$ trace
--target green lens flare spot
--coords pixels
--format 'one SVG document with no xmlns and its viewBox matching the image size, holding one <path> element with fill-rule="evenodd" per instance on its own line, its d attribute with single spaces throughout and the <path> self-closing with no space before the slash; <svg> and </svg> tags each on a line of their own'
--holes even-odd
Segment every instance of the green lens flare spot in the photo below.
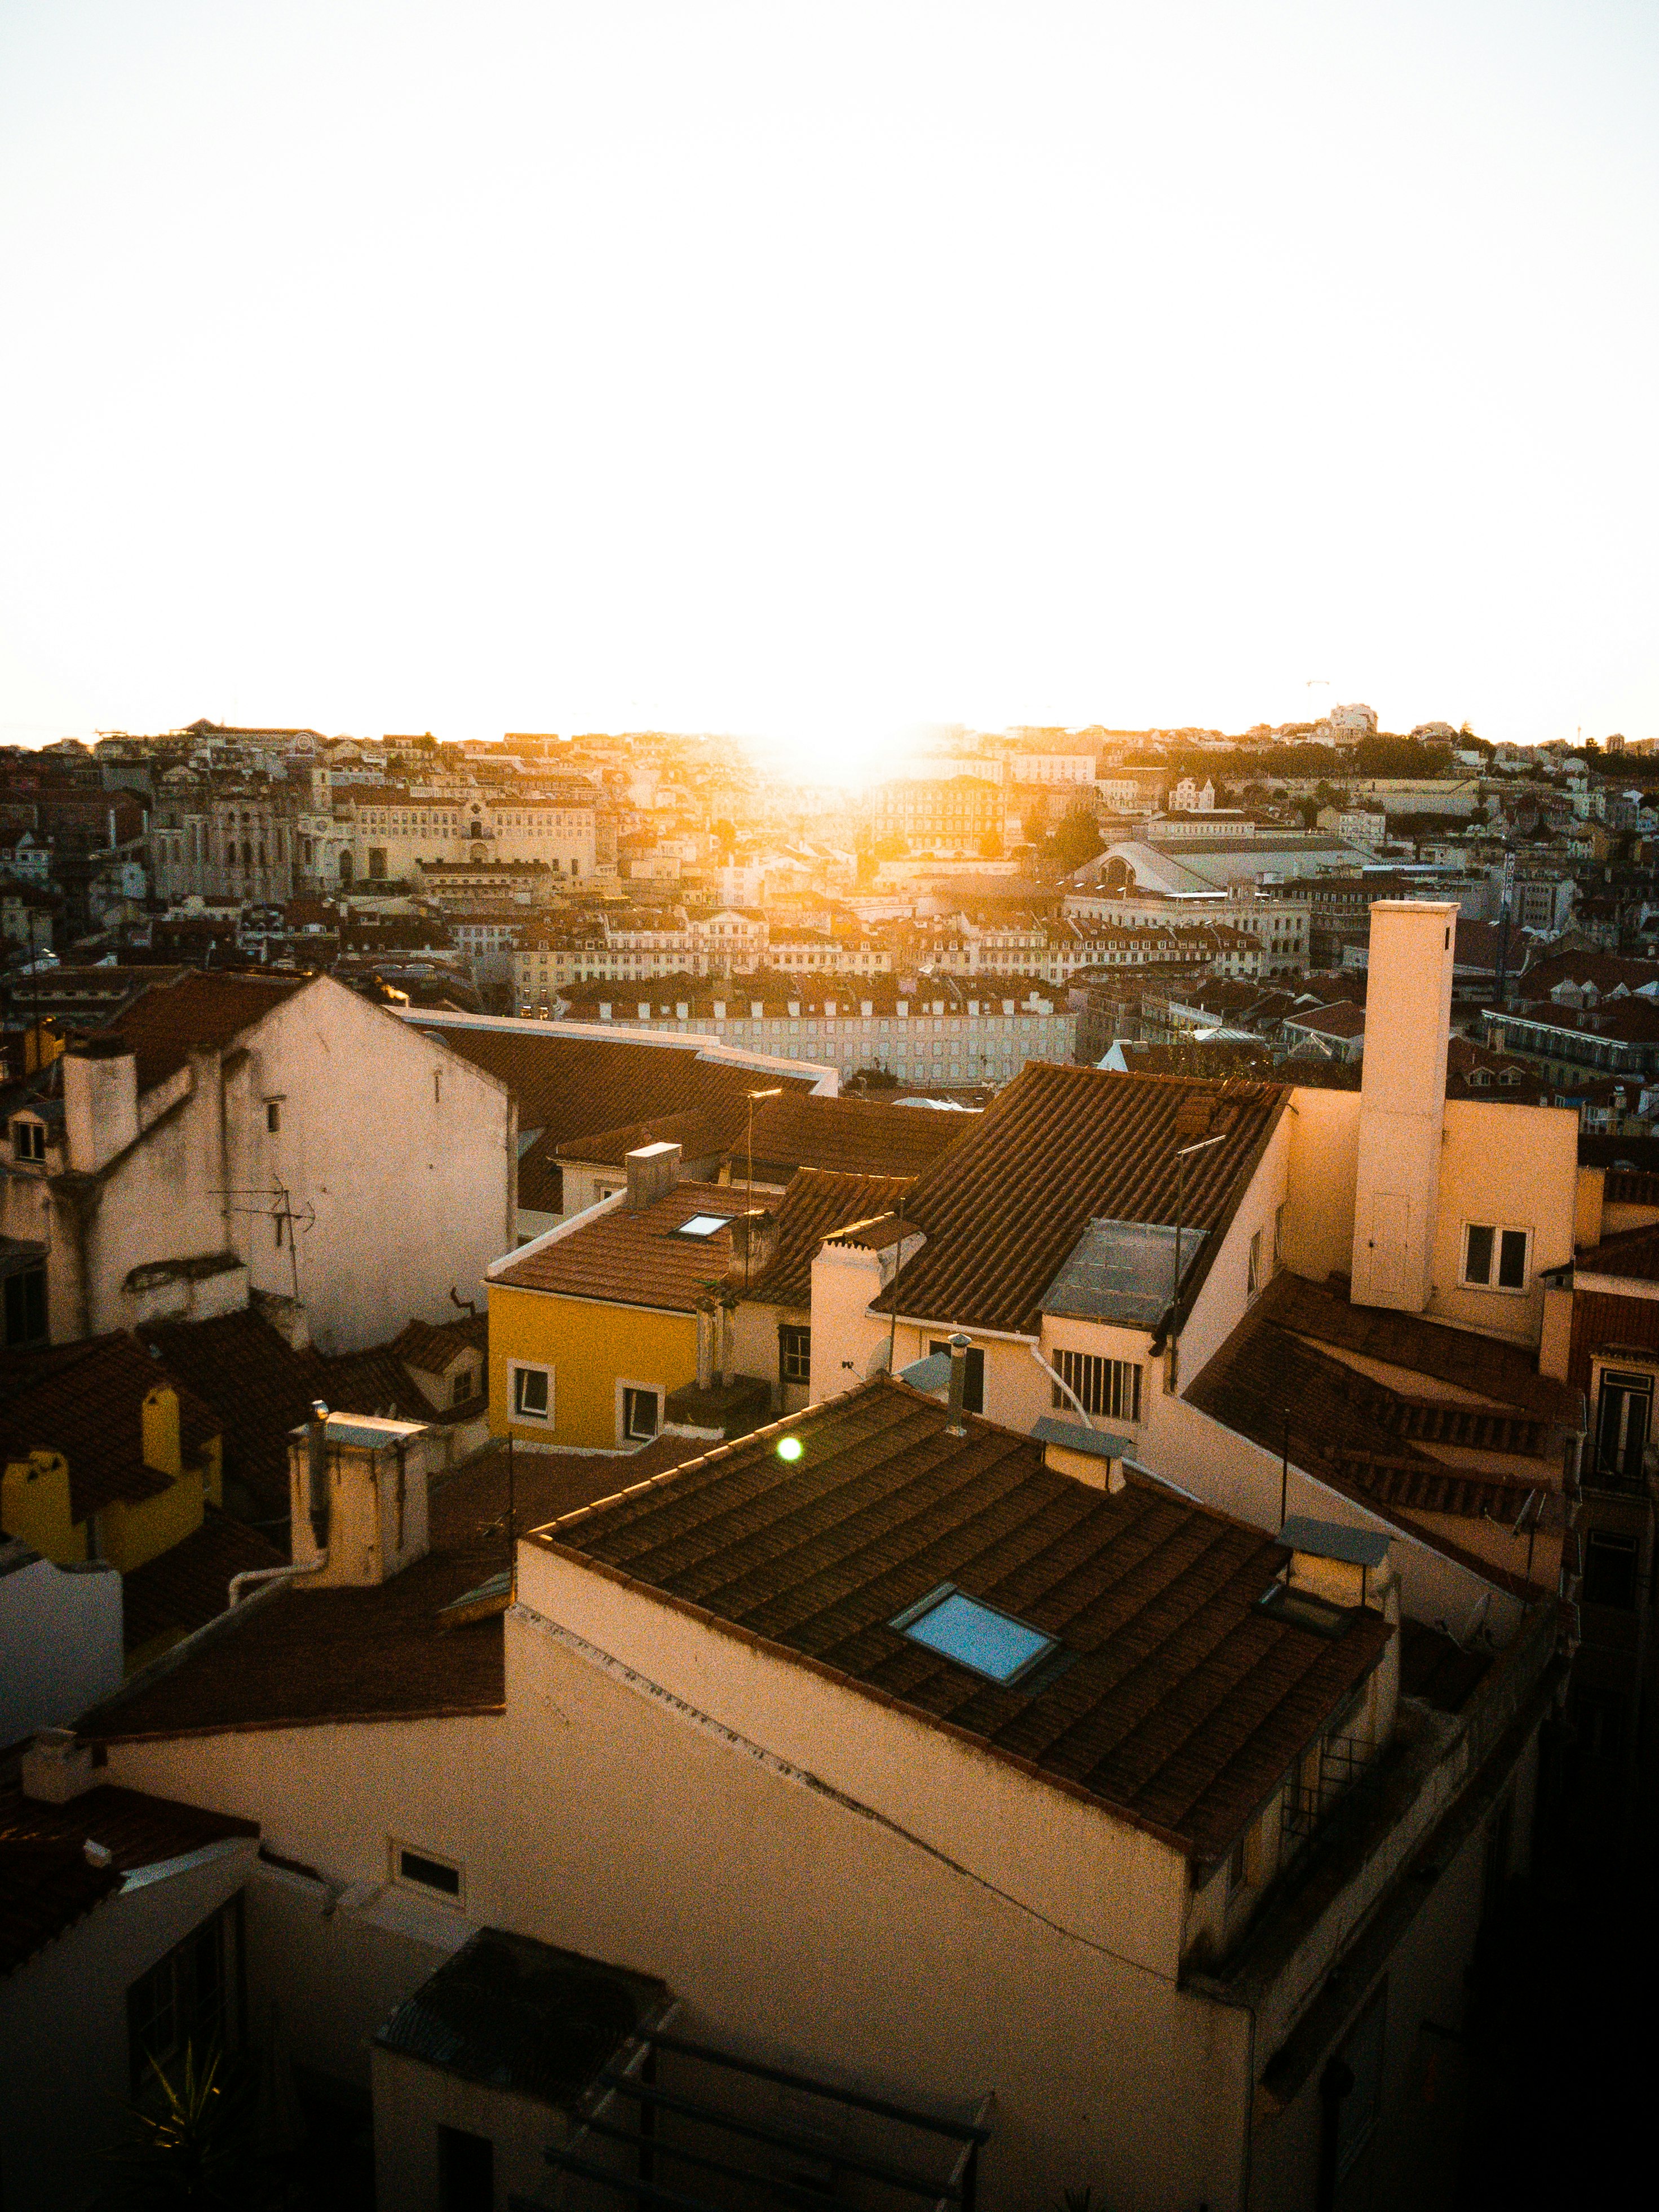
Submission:
<svg viewBox="0 0 1659 2212">
<path fill-rule="evenodd" d="M 804 1448 L 800 1439 L 793 1435 L 782 1438 L 776 1448 L 778 1456 L 787 1462 L 793 1462 L 801 1458 Z"/>
</svg>

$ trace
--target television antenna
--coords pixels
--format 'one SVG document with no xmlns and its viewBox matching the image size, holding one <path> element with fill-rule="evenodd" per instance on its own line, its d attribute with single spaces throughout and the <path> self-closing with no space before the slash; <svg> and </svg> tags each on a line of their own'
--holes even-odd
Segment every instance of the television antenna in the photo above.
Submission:
<svg viewBox="0 0 1659 2212">
<path fill-rule="evenodd" d="M 296 1231 L 309 1234 L 317 1223 L 314 1204 L 307 1200 L 297 1209 L 289 1188 L 275 1178 L 269 1190 L 253 1187 L 214 1187 L 214 1194 L 245 1203 L 227 1205 L 226 1214 L 246 1218 L 270 1219 L 276 1225 L 278 1249 L 286 1246 L 289 1257 L 294 1299 L 299 1304 Z"/>
</svg>

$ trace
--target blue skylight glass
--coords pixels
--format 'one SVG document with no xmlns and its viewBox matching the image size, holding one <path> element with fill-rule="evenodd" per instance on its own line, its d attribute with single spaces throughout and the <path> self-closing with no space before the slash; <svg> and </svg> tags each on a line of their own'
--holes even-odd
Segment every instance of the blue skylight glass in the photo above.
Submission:
<svg viewBox="0 0 1659 2212">
<path fill-rule="evenodd" d="M 948 1589 L 890 1624 L 909 1638 L 994 1681 L 1010 1685 L 1058 1647 L 1057 1640 L 957 1590 Z"/>
</svg>

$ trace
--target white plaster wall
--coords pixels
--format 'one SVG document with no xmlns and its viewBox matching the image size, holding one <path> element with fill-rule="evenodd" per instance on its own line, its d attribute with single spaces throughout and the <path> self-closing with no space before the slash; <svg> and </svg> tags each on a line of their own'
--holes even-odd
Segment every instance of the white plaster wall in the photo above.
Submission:
<svg viewBox="0 0 1659 2212">
<path fill-rule="evenodd" d="M 482 1306 L 484 1267 L 515 1242 L 516 1115 L 509 1092 L 437 1040 L 321 977 L 268 1018 L 227 1083 L 228 1182 L 264 1192 L 280 1177 L 298 1212 L 314 1206 L 316 1223 L 297 1237 L 299 1287 L 315 1342 L 325 1352 L 356 1350 L 386 1340 L 414 1316 L 434 1323 L 457 1317 L 450 1291 Z M 230 1238 L 246 1258 L 252 1287 L 291 1296 L 295 1273 L 288 1249 L 278 1249 L 268 1216 L 233 1216 Z M 265 1101 L 280 1097 L 280 1130 L 267 1131 Z"/>
<path fill-rule="evenodd" d="M 1360 1105 L 1359 1093 L 1300 1088 L 1294 1091 L 1285 1118 L 1290 1124 L 1286 1179 L 1287 1202 L 1284 1258 L 1289 1268 L 1319 1283 L 1334 1272 L 1347 1274 L 1352 1259 Z"/>
<path fill-rule="evenodd" d="M 110 2170 L 100 2154 L 126 2135 L 123 2110 L 131 2094 L 126 1992 L 143 1973 L 235 1893 L 246 1880 L 255 1844 L 240 1839 L 216 1844 L 161 1869 L 146 1869 L 143 1885 L 118 1891 L 0 1983 L 0 2191 L 7 2212 L 64 2212 L 109 2184 Z"/>
<path fill-rule="evenodd" d="M 62 1569 L 46 1559 L 39 1559 L 0 1577 L 0 1743 L 15 1744 L 40 1729 L 64 1725 L 120 1686 L 124 1674 L 122 1585 L 118 1571 L 100 1563 Z"/>
<path fill-rule="evenodd" d="M 1203 2200 L 1222 2212 L 1239 2205 L 1248 2067 L 1248 2016 L 1181 1992 L 1171 1977 L 1115 1955 L 1100 1936 L 1073 1932 L 808 1772 L 790 1770 L 521 1612 L 508 1620 L 510 1719 L 309 1729 L 111 1747 L 112 1772 L 198 1802 L 262 1806 L 273 1847 L 307 1859 L 337 1881 L 381 1878 L 388 1832 L 398 1832 L 465 1866 L 467 1916 L 664 1978 L 685 2002 L 683 2027 L 869 2090 L 934 2106 L 999 2096 L 995 2135 L 983 2168 L 984 2202 L 997 2208 L 1044 2204 L 1086 2181 L 1118 2212 L 1158 2212 Z M 1129 1893 L 1143 1888 L 1146 1870 L 1127 1863 L 1115 1879 Z"/>
<path fill-rule="evenodd" d="M 373 2051 L 376 2201 L 382 2212 L 443 2212 L 438 2128 L 447 2125 L 487 2139 L 493 2144 L 495 2203 L 503 2207 L 514 2197 L 538 2201 L 550 2175 L 543 2154 L 549 2143 L 568 2140 L 570 2124 L 559 2109 L 522 2095 L 469 2081 L 432 2064 L 376 2047 Z"/>
</svg>

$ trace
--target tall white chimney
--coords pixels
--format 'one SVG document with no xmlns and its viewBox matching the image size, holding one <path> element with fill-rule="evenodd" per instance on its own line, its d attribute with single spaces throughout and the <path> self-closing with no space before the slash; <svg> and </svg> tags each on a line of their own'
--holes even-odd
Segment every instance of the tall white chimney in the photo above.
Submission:
<svg viewBox="0 0 1659 2212">
<path fill-rule="evenodd" d="M 1455 926 L 1459 908 L 1453 903 L 1402 901 L 1374 903 L 1370 908 L 1370 944 L 1352 1270 L 1352 1303 L 1422 1313 L 1429 1302 L 1441 1164 Z"/>
</svg>

